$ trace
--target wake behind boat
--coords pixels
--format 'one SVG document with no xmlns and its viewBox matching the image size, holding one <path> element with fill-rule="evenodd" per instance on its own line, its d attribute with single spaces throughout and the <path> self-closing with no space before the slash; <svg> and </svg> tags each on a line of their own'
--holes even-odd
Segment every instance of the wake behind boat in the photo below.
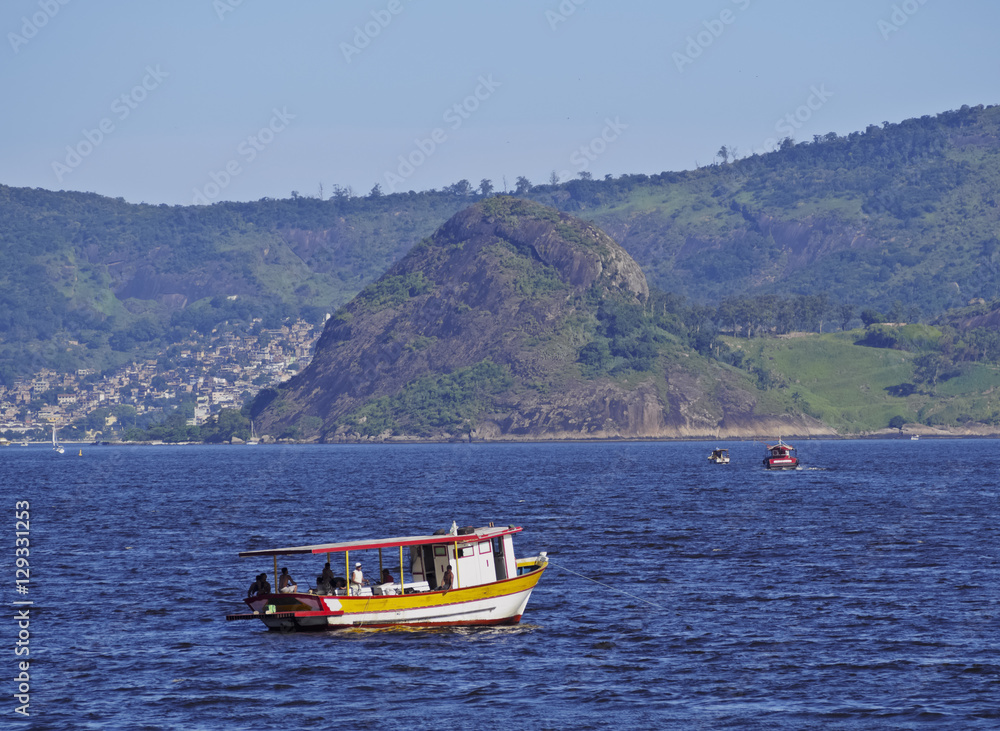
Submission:
<svg viewBox="0 0 1000 731">
<path fill-rule="evenodd" d="M 273 557 L 275 588 L 279 585 L 278 556 L 315 555 L 344 568 L 345 577 L 333 577 L 331 588 L 317 576 L 314 588 L 307 591 L 266 592 L 244 599 L 252 613 L 226 615 L 227 620 L 260 619 L 270 630 L 327 629 L 350 627 L 516 625 L 520 620 L 531 593 L 549 562 L 545 551 L 532 558 L 516 560 L 513 548 L 513 536 L 523 528 L 513 526 L 458 529 L 453 523 L 452 533 L 365 540 L 240 552 L 239 557 Z M 351 569 L 351 553 L 378 549 L 379 577 L 395 571 L 400 579 L 366 586 Z M 404 547 L 409 549 L 410 581 L 404 581 Z M 318 572 L 320 568 L 315 564 L 308 570 Z M 343 554 L 343 563 L 334 554 Z"/>
</svg>

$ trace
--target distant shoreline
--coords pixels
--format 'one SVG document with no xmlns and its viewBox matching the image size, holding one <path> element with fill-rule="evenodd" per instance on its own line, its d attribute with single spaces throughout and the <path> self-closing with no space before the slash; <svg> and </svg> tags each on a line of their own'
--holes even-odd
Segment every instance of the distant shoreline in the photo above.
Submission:
<svg viewBox="0 0 1000 731">
<path fill-rule="evenodd" d="M 632 437 L 557 439 L 546 438 L 506 439 L 436 439 L 398 438 L 346 440 L 330 442 L 283 440 L 257 444 L 252 446 L 274 447 L 311 445 L 318 446 L 344 446 L 377 445 L 383 446 L 469 444 L 557 444 L 561 443 L 584 444 L 669 443 L 767 442 L 777 439 L 775 435 L 740 437 Z M 908 432 L 900 434 L 828 435 L 781 435 L 781 439 L 799 441 L 819 441 L 826 440 L 847 441 L 894 440 L 911 441 L 913 436 L 918 436 L 920 440 L 953 439 L 991 439 L 1000 438 L 1000 430 L 981 433 L 932 432 Z M 63 441 L 62 446 L 75 448 L 120 446 L 139 447 L 211 446 L 230 447 L 246 447 L 246 443 L 173 442 L 151 441 L 124 442 L 120 441 L 97 444 L 91 441 Z M 49 446 L 48 441 L 28 442 L 29 447 Z M 26 446 L 19 443 L 13 442 L 7 446 L 13 447 Z"/>
</svg>

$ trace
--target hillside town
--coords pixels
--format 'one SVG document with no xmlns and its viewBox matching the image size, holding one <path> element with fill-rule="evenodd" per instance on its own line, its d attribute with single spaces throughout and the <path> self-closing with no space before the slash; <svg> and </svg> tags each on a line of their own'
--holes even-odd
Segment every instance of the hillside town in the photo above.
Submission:
<svg viewBox="0 0 1000 731">
<path fill-rule="evenodd" d="M 0 386 L 0 442 L 27 439 L 47 439 L 52 428 L 70 428 L 77 438 L 115 440 L 126 426 L 148 423 L 179 404 L 189 405 L 188 425 L 199 426 L 226 408 L 239 409 L 262 389 L 286 381 L 307 365 L 322 328 L 300 320 L 276 329 L 259 329 L 259 334 L 216 333 L 201 341 L 182 342 L 171 348 L 170 357 L 160 357 L 125 365 L 109 373 L 99 374 L 88 368 L 65 374 L 44 368 L 29 379 L 14 382 L 10 387 Z"/>
</svg>

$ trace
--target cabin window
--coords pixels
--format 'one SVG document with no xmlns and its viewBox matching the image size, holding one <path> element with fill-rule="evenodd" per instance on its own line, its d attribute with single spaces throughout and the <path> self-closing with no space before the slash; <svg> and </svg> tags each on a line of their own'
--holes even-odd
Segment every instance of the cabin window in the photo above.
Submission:
<svg viewBox="0 0 1000 731">
<path fill-rule="evenodd" d="M 443 545 L 435 545 L 433 547 L 435 556 L 447 556 L 447 547 Z"/>
<path fill-rule="evenodd" d="M 504 558 L 504 553 L 503 542 L 501 538 L 494 538 L 492 542 L 496 575 L 497 580 L 503 580 L 507 578 L 506 565 Z"/>
<path fill-rule="evenodd" d="M 459 549 L 459 557 L 467 557 L 475 555 L 475 546 L 465 546 Z"/>
<path fill-rule="evenodd" d="M 479 546 L 479 554 L 487 554 L 492 552 L 492 547 L 489 541 L 483 541 L 478 544 Z"/>
</svg>

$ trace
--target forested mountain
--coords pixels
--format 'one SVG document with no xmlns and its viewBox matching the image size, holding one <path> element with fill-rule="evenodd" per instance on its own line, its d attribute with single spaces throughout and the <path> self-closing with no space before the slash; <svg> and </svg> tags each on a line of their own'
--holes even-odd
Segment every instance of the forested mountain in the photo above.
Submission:
<svg viewBox="0 0 1000 731">
<path fill-rule="evenodd" d="M 832 134 L 796 144 L 788 139 L 773 153 L 732 161 L 722 159 L 730 151 L 720 148 L 720 164 L 694 171 L 598 182 L 577 180 L 550 191 L 533 190 L 533 195 L 598 223 L 633 255 L 657 287 L 712 304 L 737 294 L 826 294 L 832 302 L 932 316 L 977 297 L 988 299 L 1000 296 L 1000 239 L 996 238 L 1000 219 L 1000 108 L 972 108 L 880 126 L 841 137 Z"/>
<path fill-rule="evenodd" d="M 785 140 L 775 152 L 738 159 L 723 146 L 716 164 L 696 170 L 540 185 L 519 178 L 516 193 L 600 225 L 640 264 L 651 286 L 703 308 L 695 328 L 770 331 L 856 325 L 863 311 L 896 321 L 930 320 L 951 308 L 1000 297 L 997 193 L 1000 185 L 1000 107 L 967 107 L 938 115 L 877 126 L 842 137 L 832 134 L 801 142 Z M 269 325 L 294 316 L 317 322 L 343 304 L 456 212 L 493 192 L 489 180 L 475 188 L 462 180 L 444 190 L 358 197 L 340 188 L 327 200 L 306 197 L 204 206 L 135 205 L 98 195 L 0 187 L 0 380 L 5 382 L 45 365 L 65 371 L 85 365 L 99 368 L 149 355 L 193 332 L 207 332 L 223 322 L 248 324 L 257 316 Z"/>
<path fill-rule="evenodd" d="M 353 440 L 365 437 L 535 439 L 733 435 L 782 427 L 801 433 L 831 433 L 821 422 L 790 406 L 786 395 L 762 392 L 752 375 L 692 351 L 684 311 L 650 288 L 638 264 L 598 227 L 545 206 L 506 195 L 483 200 L 454 216 L 345 307 L 328 324 L 307 369 L 279 389 L 261 392 L 250 411 L 265 434 L 326 441 Z M 729 353 L 729 349 L 709 339 L 703 350 Z"/>
</svg>

